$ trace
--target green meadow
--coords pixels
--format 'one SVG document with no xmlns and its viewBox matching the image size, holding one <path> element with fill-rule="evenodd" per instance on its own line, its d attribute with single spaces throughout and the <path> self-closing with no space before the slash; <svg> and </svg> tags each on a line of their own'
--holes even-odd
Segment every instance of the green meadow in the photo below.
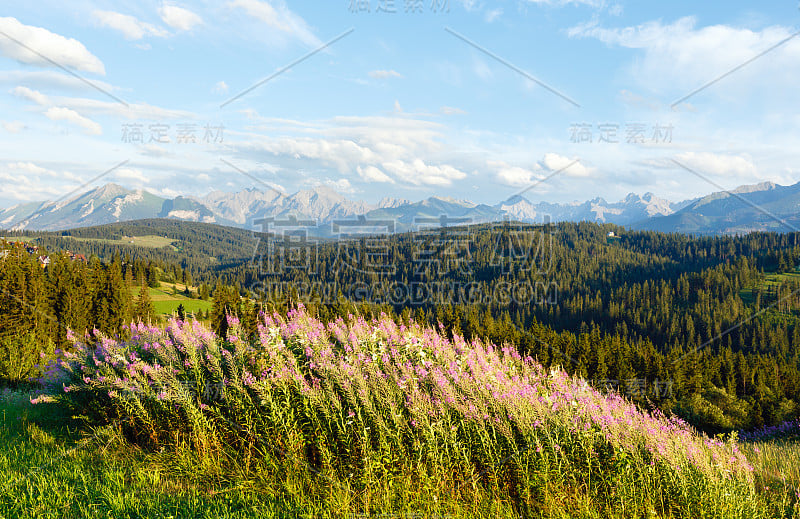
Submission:
<svg viewBox="0 0 800 519">
<path fill-rule="evenodd" d="M 178 283 L 171 283 L 161 282 L 159 288 L 148 288 L 150 297 L 156 314 L 163 317 L 171 316 L 176 313 L 179 306 L 182 304 L 187 315 L 195 313 L 211 311 L 213 304 L 213 300 L 203 300 L 190 297 L 185 294 L 186 285 Z M 135 299 L 139 294 L 141 288 L 137 286 L 131 288 L 132 295 Z M 190 293 L 196 296 L 197 292 L 197 287 L 189 287 Z"/>
</svg>

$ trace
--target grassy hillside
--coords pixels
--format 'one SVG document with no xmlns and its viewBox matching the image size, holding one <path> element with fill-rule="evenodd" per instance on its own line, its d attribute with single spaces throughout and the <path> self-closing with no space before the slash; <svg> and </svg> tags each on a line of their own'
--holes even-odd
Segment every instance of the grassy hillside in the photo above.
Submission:
<svg viewBox="0 0 800 519">
<path fill-rule="evenodd" d="M 238 488 L 236 482 L 203 481 L 192 477 L 194 473 L 188 460 L 182 465 L 179 460 L 144 451 L 124 442 L 113 428 L 108 427 L 89 430 L 81 427 L 55 406 L 32 406 L 27 391 L 0 391 L 0 507 L 0 518 L 75 518 L 170 517 L 175 518 L 198 517 L 218 518 L 275 517 L 282 516 L 273 500 L 250 487 Z"/>
<path fill-rule="evenodd" d="M 179 305 L 183 305 L 185 311 L 187 315 L 211 311 L 214 302 L 210 300 L 203 300 L 185 295 L 186 285 L 179 283 L 169 283 L 161 282 L 159 288 L 148 288 L 150 297 L 156 314 L 162 317 L 170 317 L 176 314 Z M 141 287 L 132 287 L 131 291 L 134 299 L 140 294 Z M 189 287 L 190 292 L 196 296 L 197 292 L 197 287 Z"/>
<path fill-rule="evenodd" d="M 322 324 L 300 309 L 287 318 L 264 316 L 257 341 L 245 344 L 235 319 L 225 343 L 198 324 L 173 322 L 165 330 L 136 325 L 127 344 L 105 339 L 98 348 L 81 348 L 51 366 L 44 381 L 48 389 L 29 405 L 22 394 L 6 392 L 3 403 L 5 427 L 0 435 L 0 462 L 9 491 L 0 499 L 0 515 L 48 517 L 166 516 L 181 517 L 367 517 L 372 515 L 447 517 L 771 517 L 796 515 L 798 482 L 794 446 L 775 443 L 749 444 L 701 435 L 679 420 L 636 408 L 617 395 L 604 395 L 560 371 L 546 371 L 511 347 L 447 337 L 437 331 L 380 319 L 370 322 L 356 318 Z M 776 470 L 788 474 L 781 482 L 772 478 Z M 81 417 L 72 423 L 63 419 L 64 413 Z"/>
<path fill-rule="evenodd" d="M 150 248 L 156 248 L 169 247 L 174 251 L 180 250 L 173 244 L 177 242 L 169 237 L 154 235 L 146 235 L 144 236 L 121 236 L 114 239 L 98 238 L 90 238 L 66 236 L 65 238 L 75 240 L 81 242 L 94 242 L 115 245 L 126 245 Z"/>
<path fill-rule="evenodd" d="M 772 272 L 765 272 L 763 276 L 750 286 L 740 291 L 740 296 L 746 304 L 756 306 L 760 309 L 766 309 L 765 313 L 771 318 L 779 318 L 788 319 L 794 322 L 800 315 L 800 300 L 796 297 L 791 297 L 792 292 L 796 292 L 800 286 L 800 270 L 796 269 L 789 272 L 780 273 Z"/>
</svg>

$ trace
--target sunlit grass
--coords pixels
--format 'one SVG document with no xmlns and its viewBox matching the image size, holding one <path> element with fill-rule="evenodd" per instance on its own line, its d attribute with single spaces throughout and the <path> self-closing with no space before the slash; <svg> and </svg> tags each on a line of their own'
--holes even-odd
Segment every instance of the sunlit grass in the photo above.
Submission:
<svg viewBox="0 0 800 519">
<path fill-rule="evenodd" d="M 185 295 L 186 285 L 178 283 L 171 283 L 161 282 L 158 288 L 149 288 L 149 295 L 152 302 L 155 313 L 163 317 L 168 317 L 174 315 L 177 311 L 179 305 L 183 305 L 185 313 L 188 315 L 201 312 L 211 312 L 213 305 L 213 301 L 198 299 Z M 137 298 L 141 289 L 139 286 L 132 286 L 131 291 L 133 298 Z M 189 289 L 195 296 L 197 292 L 197 287 L 189 287 Z"/>
<path fill-rule="evenodd" d="M 113 427 L 80 430 L 56 406 L 32 406 L 26 391 L 0 391 L 0 518 L 16 518 L 201 517 L 285 517 L 301 510 L 285 500 L 280 502 L 251 485 L 240 488 L 224 480 L 203 479 L 197 475 L 197 460 L 192 458 L 191 453 L 181 453 L 189 459 L 144 452 L 126 442 Z"/>
<path fill-rule="evenodd" d="M 178 250 L 175 245 L 175 240 L 167 237 L 151 235 L 141 236 L 123 237 L 119 239 L 87 238 L 71 236 L 65 236 L 66 239 L 71 239 L 82 242 L 93 243 L 91 242 L 113 245 L 118 245 L 122 244 L 150 248 L 159 248 L 168 247 L 174 251 Z"/>
<path fill-rule="evenodd" d="M 2 404 L 4 427 L 0 441 L 0 479 L 14 484 L 0 503 L 0 515 L 18 516 L 21 510 L 33 510 L 32 517 L 171 516 L 175 517 L 284 516 L 357 517 L 738 517 L 750 519 L 795 515 L 798 453 L 793 444 L 762 445 L 704 437 L 679 420 L 642 411 L 618 396 L 602 396 L 583 382 L 558 371 L 548 372 L 513 349 L 447 337 L 431 329 L 399 325 L 386 318 L 371 322 L 356 318 L 323 324 L 298 310 L 288 318 L 264 316 L 257 341 L 244 341 L 234 319 L 228 341 L 221 341 L 198 323 L 172 321 L 166 330 L 136 325 L 127 344 L 108 339 L 68 355 L 46 376 L 47 391 L 33 407 L 22 393 L 7 393 Z M 78 423 L 64 419 L 65 408 L 82 417 Z"/>
</svg>

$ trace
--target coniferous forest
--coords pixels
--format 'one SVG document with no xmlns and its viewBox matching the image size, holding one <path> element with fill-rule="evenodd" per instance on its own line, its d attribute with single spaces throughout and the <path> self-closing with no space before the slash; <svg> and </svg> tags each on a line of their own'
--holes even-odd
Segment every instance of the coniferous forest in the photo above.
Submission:
<svg viewBox="0 0 800 519">
<path fill-rule="evenodd" d="M 705 237 L 630 231 L 610 225 L 575 223 L 535 226 L 506 223 L 337 240 L 309 239 L 298 242 L 284 237 L 215 226 L 163 220 L 150 220 L 53 233 L 19 233 L 6 237 L 0 276 L 0 376 L 15 383 L 36 375 L 46 357 L 71 345 L 68 334 L 96 330 L 109 336 L 127 333 L 124 327 L 133 320 L 157 321 L 144 287 L 167 281 L 196 286 L 195 297 L 213 298 L 213 312 L 193 316 L 208 323 L 223 337 L 228 328 L 227 314 L 238 316 L 246 333 L 254 335 L 259 311 L 287 312 L 300 303 L 323 322 L 353 314 L 377 318 L 382 312 L 406 324 L 413 321 L 441 328 L 446 335 L 513 345 L 548 368 L 558 366 L 604 390 L 615 390 L 641 405 L 673 413 L 708 433 L 750 429 L 794 419 L 800 410 L 800 277 L 794 274 L 800 255 L 796 234 L 755 233 L 744 236 Z M 157 248 L 131 245 L 125 237 L 153 235 L 169 238 L 171 245 Z"/>
</svg>

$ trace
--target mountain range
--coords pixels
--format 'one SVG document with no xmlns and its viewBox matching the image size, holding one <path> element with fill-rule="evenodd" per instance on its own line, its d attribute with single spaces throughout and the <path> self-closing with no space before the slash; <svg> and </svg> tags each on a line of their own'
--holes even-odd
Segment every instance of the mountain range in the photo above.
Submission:
<svg viewBox="0 0 800 519">
<path fill-rule="evenodd" d="M 518 194 L 493 206 L 445 197 L 432 197 L 416 202 L 403 199 L 385 198 L 376 204 L 350 199 L 324 185 L 290 194 L 252 188 L 234 193 L 215 191 L 203 197 L 162 198 L 143 190 L 130 190 L 116 184 L 108 184 L 63 201 L 23 203 L 0 211 L 0 228 L 19 230 L 58 230 L 149 218 L 167 218 L 255 229 L 257 220 L 268 217 L 283 220 L 294 217 L 315 224 L 316 234 L 326 235 L 339 220 L 354 221 L 358 216 L 367 221 L 392 222 L 395 231 L 413 230 L 425 226 L 481 223 L 508 220 L 536 223 L 566 221 L 587 221 L 615 224 L 635 229 L 702 234 L 731 234 L 755 231 L 791 231 L 800 226 L 800 183 L 790 186 L 763 183 L 715 193 L 696 199 L 672 202 L 648 193 L 642 196 L 631 193 L 618 202 L 608 202 L 602 198 L 563 204 L 544 202 L 535 203 Z"/>
<path fill-rule="evenodd" d="M 717 192 L 687 203 L 684 208 L 671 214 L 638 222 L 632 227 L 636 229 L 697 234 L 743 234 L 760 231 L 767 232 L 800 232 L 800 183 L 788 186 L 783 186 L 768 182 L 744 186 L 733 190 Z"/>
</svg>

